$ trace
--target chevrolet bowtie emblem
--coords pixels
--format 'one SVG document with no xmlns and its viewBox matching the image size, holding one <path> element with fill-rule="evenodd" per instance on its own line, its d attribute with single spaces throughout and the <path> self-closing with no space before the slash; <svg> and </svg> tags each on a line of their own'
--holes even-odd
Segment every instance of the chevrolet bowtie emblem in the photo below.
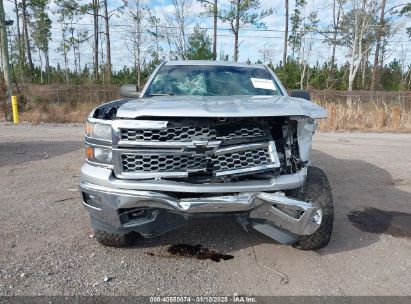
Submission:
<svg viewBox="0 0 411 304">
<path fill-rule="evenodd" d="M 187 146 L 183 147 L 182 151 L 187 153 L 200 154 L 209 154 L 210 152 L 214 152 L 218 149 L 220 142 L 221 141 L 215 141 L 211 142 L 207 141 L 193 141 L 192 144 Z"/>
</svg>

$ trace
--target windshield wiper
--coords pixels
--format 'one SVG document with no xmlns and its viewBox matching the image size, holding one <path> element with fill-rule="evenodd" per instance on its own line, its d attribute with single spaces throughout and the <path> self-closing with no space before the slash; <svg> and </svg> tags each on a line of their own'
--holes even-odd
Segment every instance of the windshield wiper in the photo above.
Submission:
<svg viewBox="0 0 411 304">
<path fill-rule="evenodd" d="M 175 94 L 173 93 L 152 93 L 148 95 L 151 97 L 154 96 L 172 96 Z"/>
</svg>

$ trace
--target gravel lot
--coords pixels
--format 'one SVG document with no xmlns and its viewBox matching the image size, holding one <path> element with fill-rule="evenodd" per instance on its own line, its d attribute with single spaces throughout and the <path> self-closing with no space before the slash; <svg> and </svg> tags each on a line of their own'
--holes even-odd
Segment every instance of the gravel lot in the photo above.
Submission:
<svg viewBox="0 0 411 304">
<path fill-rule="evenodd" d="M 78 191 L 79 171 L 83 160 L 82 125 L 64 125 L 16 126 L 1 124 L 0 129 L 0 240 L 0 295 L 180 295 L 250 294 L 255 295 L 411 295 L 411 134 L 320 133 L 315 136 L 313 162 L 328 173 L 333 191 L 336 210 L 335 230 L 330 245 L 317 252 L 305 252 L 275 243 L 268 238 L 253 231 L 246 232 L 235 222 L 220 220 L 193 223 L 154 240 L 138 242 L 133 248 L 117 249 L 101 247 L 92 236 L 88 217 L 81 204 Z M 233 255 L 233 259 L 219 262 L 169 256 L 167 247 L 180 243 L 198 245 Z M 288 284 L 281 280 L 282 275 L 287 276 Z"/>
</svg>

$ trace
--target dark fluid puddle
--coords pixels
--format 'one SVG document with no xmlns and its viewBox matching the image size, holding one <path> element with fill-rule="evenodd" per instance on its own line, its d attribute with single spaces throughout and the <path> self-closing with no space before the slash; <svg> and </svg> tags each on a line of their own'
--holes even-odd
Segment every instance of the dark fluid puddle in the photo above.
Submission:
<svg viewBox="0 0 411 304">
<path fill-rule="evenodd" d="M 394 237 L 400 237 L 411 238 L 411 214 L 407 213 L 398 212 L 392 211 L 386 211 L 375 208 L 366 208 L 362 211 L 353 211 L 348 214 L 348 218 L 355 227 L 365 232 L 382 234 L 382 233 L 390 235 Z"/>
<path fill-rule="evenodd" d="M 195 257 L 200 260 L 204 260 L 209 259 L 216 262 L 220 262 L 222 260 L 231 260 L 235 256 L 226 254 L 206 248 L 203 248 L 202 245 L 196 245 L 196 246 L 185 244 L 178 244 L 170 246 L 167 250 L 170 254 L 178 256 L 187 257 Z"/>
</svg>

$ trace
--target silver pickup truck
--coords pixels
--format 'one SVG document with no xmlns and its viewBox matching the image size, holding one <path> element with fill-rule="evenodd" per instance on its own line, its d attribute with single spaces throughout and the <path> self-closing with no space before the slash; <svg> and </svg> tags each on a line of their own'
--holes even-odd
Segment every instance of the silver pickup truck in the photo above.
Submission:
<svg viewBox="0 0 411 304">
<path fill-rule="evenodd" d="M 83 203 L 90 216 L 96 239 L 103 245 L 119 247 L 132 245 L 136 233 L 146 238 L 155 237 L 198 218 L 222 217 L 235 219 L 245 228 L 250 227 L 283 244 L 292 244 L 295 248 L 309 250 L 319 249 L 329 242 L 333 226 L 333 199 L 328 179 L 321 169 L 311 166 L 310 156 L 312 140 L 318 119 L 327 117 L 323 108 L 309 101 L 309 93 L 295 90 L 290 98 L 274 73 L 267 66 L 211 61 L 173 61 L 160 64 L 139 93 L 136 87 L 122 86 L 122 94 L 126 98 L 103 104 L 92 111 L 87 119 L 85 140 L 86 148 L 86 161 L 81 170 L 80 186 Z"/>
</svg>

